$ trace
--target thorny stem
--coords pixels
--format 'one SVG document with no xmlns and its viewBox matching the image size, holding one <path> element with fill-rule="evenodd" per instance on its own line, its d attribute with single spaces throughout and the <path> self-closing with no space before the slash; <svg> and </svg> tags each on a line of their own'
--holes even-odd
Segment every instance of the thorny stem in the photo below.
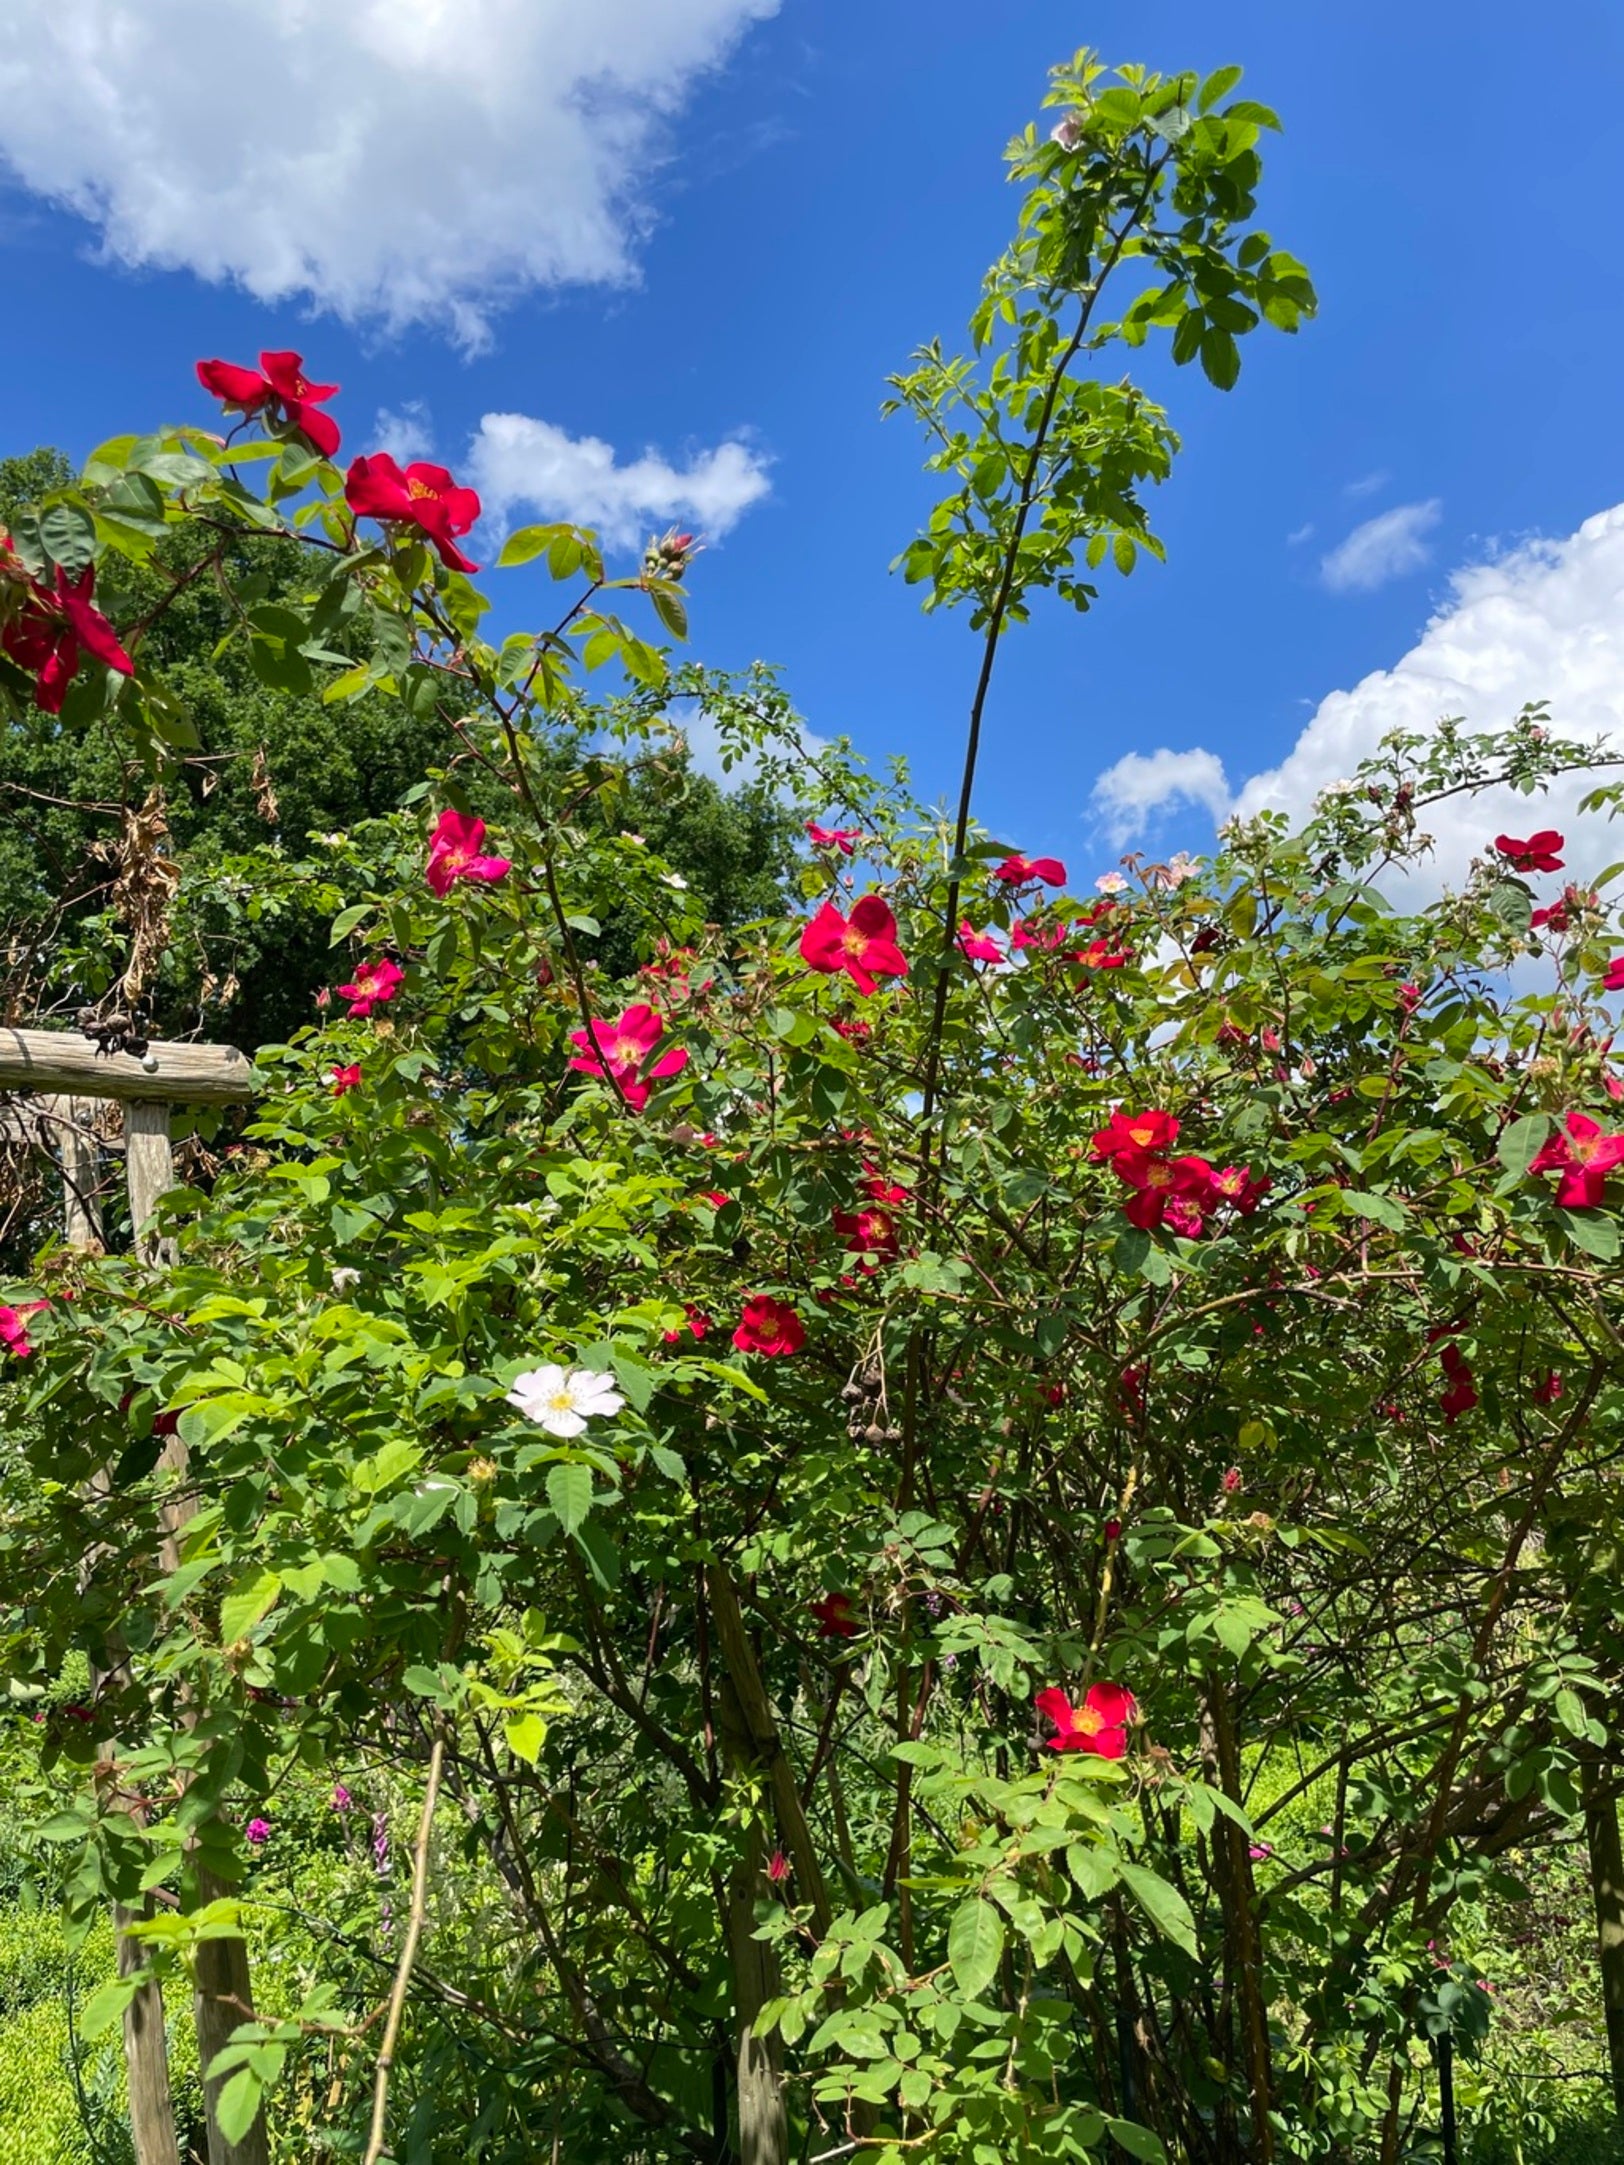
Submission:
<svg viewBox="0 0 1624 2165">
<path fill-rule="evenodd" d="M 961 889 L 959 866 L 966 848 L 985 705 L 1020 565 L 1020 548 L 1037 496 L 1041 466 L 1062 385 L 1090 330 L 1094 309 L 1132 234 L 1138 228 L 1168 160 L 1165 156 L 1150 165 L 1142 191 L 1081 300 L 1078 322 L 1051 374 L 1027 456 L 1013 525 L 1005 548 L 998 583 L 983 642 L 981 660 L 969 718 L 944 919 L 943 948 L 930 1025 L 922 1093 L 921 1123 L 929 1150 L 929 1126 L 935 1107 Z"/>
<path fill-rule="evenodd" d="M 1120 1537 L 1106 1543 L 1106 1554 L 1101 1574 L 1094 1622 L 1084 1667 L 1083 1690 L 1087 1692 L 1105 1635 L 1120 1543 Z M 1140 1466 L 1136 1460 L 1130 1467 L 1118 1500 L 1115 1515 L 1120 1526 L 1125 1528 L 1140 1476 Z"/>
</svg>

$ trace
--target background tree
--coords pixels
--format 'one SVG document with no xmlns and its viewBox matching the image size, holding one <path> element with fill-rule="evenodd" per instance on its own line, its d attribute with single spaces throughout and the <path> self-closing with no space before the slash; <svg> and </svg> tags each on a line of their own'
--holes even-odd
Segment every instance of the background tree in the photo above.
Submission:
<svg viewBox="0 0 1624 2165">
<path fill-rule="evenodd" d="M 283 543 L 238 527 L 218 555 L 220 532 L 166 531 L 147 565 L 123 568 L 123 608 L 138 618 L 153 614 L 144 649 L 184 718 L 188 740 L 168 767 L 142 844 L 174 864 L 186 920 L 183 935 L 165 945 L 141 990 L 155 1034 L 228 1036 L 251 1048 L 284 1037 L 307 1020 L 329 964 L 328 921 L 308 874 L 313 839 L 387 817 L 421 795 L 425 775 L 453 752 L 442 717 L 381 694 L 325 703 L 309 665 L 239 634 L 242 610 L 281 611 L 296 599 L 303 569 Z M 0 991 L 11 1013 L 65 1011 L 103 995 L 128 967 L 130 930 L 115 902 L 125 818 L 142 803 L 144 772 L 134 746 L 93 709 L 74 703 L 48 723 L 21 705 L 0 725 Z M 602 742 L 594 815 L 642 832 L 688 883 L 706 920 L 730 929 L 782 906 L 798 827 L 775 787 L 744 777 L 727 789 L 695 767 L 675 728 L 669 746 L 618 774 L 610 741 Z M 46 448 L 0 462 L 0 528 L 72 477 L 62 453 Z M 739 682 L 694 670 L 666 692 L 679 716 L 710 700 L 782 701 L 761 671 Z M 556 754 L 569 768 L 616 717 L 579 703 L 573 740 Z M 621 970 L 636 958 L 611 917 L 603 934 L 603 953 Z M 500 788 L 470 777 L 472 800 L 490 811 Z"/>
</svg>

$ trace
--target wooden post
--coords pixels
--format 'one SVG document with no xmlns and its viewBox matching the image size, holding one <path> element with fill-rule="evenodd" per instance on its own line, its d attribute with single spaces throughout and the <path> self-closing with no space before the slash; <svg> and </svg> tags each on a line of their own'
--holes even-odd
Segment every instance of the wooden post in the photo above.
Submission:
<svg viewBox="0 0 1624 2165">
<path fill-rule="evenodd" d="M 171 1108 L 168 1104 L 132 1099 L 125 1108 L 126 1177 L 132 1232 L 137 1255 L 144 1261 L 163 1267 L 172 1266 L 177 1259 L 174 1241 L 157 1237 L 150 1224 L 160 1197 L 176 1185 L 170 1131 Z"/>
<path fill-rule="evenodd" d="M 255 1089 L 250 1064 L 232 1047 L 151 1042 L 143 1055 L 104 1053 L 87 1036 L 0 1028 L 0 1088 L 71 1100 L 72 1124 L 60 1127 L 68 1237 L 77 1245 L 99 1245 L 101 1232 L 93 1197 L 94 1146 L 87 1136 L 89 1101 L 108 1098 L 124 1101 L 126 1180 L 135 1252 L 147 1264 L 166 1268 L 176 1261 L 175 1243 L 152 1226 L 156 1204 L 175 1183 L 170 1124 L 173 1104 L 232 1104 L 250 1099 Z M 162 2009 L 156 1985 L 139 1992 L 124 2026 L 136 2165 L 179 2165 L 170 2094 Z M 203 1943 L 196 1956 L 194 2005 L 201 2065 L 205 2070 L 252 2006 L 246 1944 L 240 1937 Z M 240 2141 L 229 2142 L 218 2125 L 219 2082 L 205 2082 L 209 2165 L 268 2165 L 268 2142 L 263 2112 Z M 174 1569 L 188 1507 L 179 1501 L 163 1515 L 161 1545 L 165 1568 Z M 119 1968 L 124 1975 L 141 1965 L 140 1949 L 121 1929 L 136 1913 L 115 1909 Z M 184 1477 L 188 1453 L 177 1437 L 167 1441 L 160 1463 Z M 205 1905 L 229 1891 L 211 1873 L 198 1869 L 199 1902 Z"/>
<path fill-rule="evenodd" d="M 1584 1755 L 1590 1761 L 1584 1806 L 1584 1818 L 1597 1936 L 1598 1964 L 1615 2118 L 1624 2127 L 1624 1844 L 1621 1840 L 1617 1804 L 1606 1784 L 1607 1763 L 1604 1753 L 1591 1746 Z"/>
<path fill-rule="evenodd" d="M 205 1941 L 194 1955 L 194 2012 L 204 2085 L 209 2165 L 269 2165 L 267 2129 L 262 2111 L 239 2141 L 228 2139 L 218 2121 L 218 2099 L 226 2078 L 208 2078 L 208 2068 L 252 2006 L 247 1944 L 239 1936 Z M 177 1260 L 174 1240 L 158 1236 L 151 1225 L 156 1204 L 175 1183 L 169 1104 L 131 1098 L 125 1105 L 126 1172 L 131 1223 L 138 1254 L 146 1261 L 166 1268 Z M 190 1509 L 178 1508 L 166 1514 L 164 1541 L 166 1568 L 174 1569 L 179 1561 L 178 1540 Z M 200 1905 L 205 1906 L 231 1891 L 201 1864 L 195 1871 Z M 166 1443 L 160 1462 L 185 1477 L 187 1449 L 177 1436 Z"/>
<path fill-rule="evenodd" d="M 204 1941 L 196 1951 L 194 2004 L 200 2068 L 206 2071 L 214 2057 L 225 2047 L 234 2029 L 253 2012 L 248 1955 L 245 1940 L 237 1937 Z M 268 2138 L 263 2109 L 240 2141 L 230 2141 L 218 2125 L 218 2097 L 228 2077 L 211 2080 L 205 2075 L 205 2100 L 209 2165 L 269 2165 Z M 204 1867 L 197 1867 L 199 1900 L 205 1905 L 231 1892 Z"/>
<path fill-rule="evenodd" d="M 136 2165 L 180 2165 L 169 2072 L 163 1999 L 156 1978 L 141 1985 L 123 2015 L 123 2037 L 129 2116 Z M 89 1130 L 95 1109 L 94 1100 L 50 1098 L 40 1100 L 40 1130 L 55 1122 L 64 1191 L 64 1231 L 68 1245 L 91 1252 L 102 1252 L 103 1228 L 97 1199 L 97 1151 Z M 140 1942 L 129 1937 L 127 1927 L 152 1913 L 150 1896 L 138 1907 L 112 1905 L 117 1973 L 126 1978 L 145 1966 L 145 1951 Z"/>
<path fill-rule="evenodd" d="M 58 1132 L 64 1201 L 64 1231 L 68 1245 L 99 1254 L 103 1247 L 103 1226 L 98 1200 L 98 1152 L 92 1129 L 95 1112 L 94 1099 L 71 1097 L 44 1101 L 48 1109 L 62 1117 Z"/>
<path fill-rule="evenodd" d="M 181 2165 L 170 2085 L 163 2000 L 157 1981 L 150 1978 L 138 1991 L 124 2014 L 123 2032 L 129 2112 L 136 2165 Z M 138 1911 L 114 1904 L 113 1915 L 118 1974 L 126 1977 L 142 1967 L 147 1957 L 141 1943 L 128 1938 L 126 1927 L 151 1913 L 151 1896 Z"/>
</svg>

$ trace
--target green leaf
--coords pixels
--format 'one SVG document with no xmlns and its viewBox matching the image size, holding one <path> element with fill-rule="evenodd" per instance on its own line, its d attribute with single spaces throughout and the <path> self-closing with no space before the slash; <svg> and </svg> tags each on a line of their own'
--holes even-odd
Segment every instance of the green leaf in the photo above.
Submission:
<svg viewBox="0 0 1624 2165">
<path fill-rule="evenodd" d="M 182 1412 L 179 1423 L 179 1436 L 191 1448 L 203 1448 L 223 1439 L 261 1408 L 262 1400 L 244 1393 L 230 1393 L 217 1398 L 196 1402 Z"/>
<path fill-rule="evenodd" d="M 95 524 L 90 512 L 73 503 L 58 503 L 49 506 L 41 513 L 38 524 L 39 541 L 48 557 L 71 579 L 77 579 L 95 559 Z"/>
<path fill-rule="evenodd" d="M 227 1647 L 244 1637 L 273 1607 L 281 1591 L 282 1581 L 276 1573 L 262 1569 L 241 1579 L 222 1600 L 220 1615 L 221 1641 Z"/>
<path fill-rule="evenodd" d="M 1153 2161 L 1153 2165 L 1165 2165 L 1166 2155 L 1163 2145 L 1154 2133 L 1138 2124 L 1115 2118 L 1106 2120 L 1106 2128 L 1120 2148 L 1134 2159 Z"/>
<path fill-rule="evenodd" d="M 1496 1146 L 1496 1157 L 1507 1172 L 1519 1176 L 1526 1174 L 1533 1160 L 1546 1140 L 1551 1126 L 1550 1116 L 1542 1112 L 1535 1112 L 1519 1118 L 1504 1129 Z"/>
<path fill-rule="evenodd" d="M 1174 333 L 1171 346 L 1172 360 L 1181 367 L 1193 359 L 1201 348 L 1206 327 L 1206 318 L 1203 310 L 1191 308 L 1180 320 Z"/>
<path fill-rule="evenodd" d="M 1570 1688 L 1564 1687 L 1555 1694 L 1554 1710 L 1558 1719 L 1570 1735 L 1582 1740 L 1588 1737 L 1589 1724 L 1579 1694 Z"/>
<path fill-rule="evenodd" d="M 950 1924 L 947 1949 L 949 1962 L 960 1990 L 969 2001 L 979 1999 L 996 1975 L 1005 1947 L 1005 1928 L 999 1913 L 981 1897 L 970 1897 L 957 1908 Z"/>
<path fill-rule="evenodd" d="M 1227 391 L 1234 387 L 1240 372 L 1240 354 L 1235 338 L 1230 332 L 1211 324 L 1203 333 L 1200 344 L 1200 358 L 1203 372 L 1217 388 Z"/>
<path fill-rule="evenodd" d="M 547 1732 L 547 1725 L 538 1714 L 530 1711 L 511 1717 L 504 1722 L 504 1737 L 509 1750 L 519 1759 L 532 1767 L 536 1766 Z"/>
<path fill-rule="evenodd" d="M 322 704 L 333 704 L 352 701 L 364 695 L 373 682 L 372 669 L 366 665 L 357 665 L 344 671 L 325 685 L 321 693 Z"/>
<path fill-rule="evenodd" d="M 1067 1868 L 1080 1891 L 1088 1900 L 1097 1900 L 1119 1882 L 1118 1858 L 1107 1847 L 1073 1843 L 1066 1851 Z"/>
<path fill-rule="evenodd" d="M 591 1468 L 580 1464 L 558 1464 L 549 1471 L 546 1484 L 549 1501 L 565 1532 L 572 1534 L 584 1523 L 592 1507 L 593 1483 Z"/>
<path fill-rule="evenodd" d="M 1406 1221 L 1406 1214 L 1402 1205 L 1394 1198 L 1363 1191 L 1347 1190 L 1343 1193 L 1343 1204 L 1359 1216 L 1394 1231 L 1403 1231 Z"/>
<path fill-rule="evenodd" d="M 538 524 L 517 529 L 507 537 L 500 550 L 497 559 L 497 568 L 511 568 L 525 564 L 545 553 L 550 553 L 561 538 L 569 537 L 570 529 L 556 524 Z M 568 572 L 560 574 L 555 571 L 555 576 L 567 576 Z M 573 571 L 574 563 L 568 568 Z"/>
<path fill-rule="evenodd" d="M 647 590 L 652 604 L 664 627 L 678 640 L 686 641 L 688 634 L 688 620 L 682 598 L 674 588 L 662 582 L 650 581 Z"/>
<path fill-rule="evenodd" d="M 110 1980 L 93 1993 L 80 2012 L 78 2023 L 79 2033 L 86 2042 L 93 2042 L 106 2035 L 119 2023 L 140 1987 L 141 1979 L 134 1974 Z"/>
<path fill-rule="evenodd" d="M 1613 1218 L 1596 1211 L 1579 1211 L 1562 1208 L 1559 1213 L 1569 1237 L 1575 1246 L 1598 1260 L 1611 1261 L 1619 1256 L 1620 1244 L 1617 1224 Z"/>
<path fill-rule="evenodd" d="M 932 2075 L 925 2068 L 915 2067 L 904 2071 L 898 2086 L 899 2101 L 907 2109 L 916 2110 L 923 2106 L 931 2096 L 934 2085 Z"/>
<path fill-rule="evenodd" d="M 1214 71 L 1201 86 L 1197 101 L 1197 111 L 1203 116 L 1231 92 L 1242 79 L 1245 70 L 1240 65 L 1230 65 Z"/>
<path fill-rule="evenodd" d="M 1197 1946 L 1193 1916 L 1182 1895 L 1175 1888 L 1145 1867 L 1123 1860 L 1118 1861 L 1121 1878 L 1158 1931 L 1193 1957 L 1197 1954 Z"/>
<path fill-rule="evenodd" d="M 221 2133 L 233 2144 L 241 2142 L 258 2116 L 263 2092 L 256 2070 L 251 2066 L 244 2066 L 234 2073 L 218 2093 L 217 2116 Z"/>
<path fill-rule="evenodd" d="M 88 1833 L 90 1821 L 86 1812 L 64 1810 L 53 1815 L 32 1830 L 38 1838 L 49 1842 L 82 1841 Z"/>
<path fill-rule="evenodd" d="M 369 903 L 363 902 L 348 906 L 335 917 L 330 928 L 329 945 L 335 946 L 370 914 L 373 906 Z"/>
</svg>

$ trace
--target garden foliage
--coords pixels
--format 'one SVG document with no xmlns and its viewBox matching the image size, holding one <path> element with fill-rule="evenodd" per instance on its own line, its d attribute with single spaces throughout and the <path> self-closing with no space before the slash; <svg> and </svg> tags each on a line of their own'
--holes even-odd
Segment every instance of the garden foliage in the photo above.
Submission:
<svg viewBox="0 0 1624 2165">
<path fill-rule="evenodd" d="M 1108 76 L 1082 55 L 1011 153 L 1020 230 L 987 281 L 967 358 L 925 349 L 893 392 L 926 426 L 945 497 L 901 563 L 932 604 L 966 604 L 979 655 L 963 801 L 944 816 L 800 731 L 762 686 L 714 703 L 722 739 L 810 822 L 797 912 L 722 931 L 649 839 L 599 815 L 632 761 L 659 756 L 692 538 L 670 535 L 619 578 L 586 532 L 531 526 L 500 549 L 501 612 L 539 626 L 488 639 L 469 494 L 442 470 L 338 453 L 342 409 L 286 355 L 211 378 L 243 423 L 115 439 L 11 532 L 0 677 L 16 704 L 106 722 L 160 789 L 187 722 L 118 596 L 180 530 L 232 605 L 231 640 L 271 691 L 400 704 L 444 749 L 415 808 L 334 848 L 331 994 L 306 1025 L 259 1051 L 259 1102 L 218 1179 L 170 1199 L 175 1268 L 51 1251 L 9 1296 L 3 1585 L 9 1672 L 64 1803 L 47 1826 L 79 1922 L 160 1891 L 141 1938 L 175 2006 L 197 1937 L 238 1912 L 197 1906 L 200 1867 L 255 1909 L 259 1861 L 291 1790 L 437 1768 L 429 1918 L 392 2105 L 403 2157 L 941 2161 L 1397 2157 L 1424 2124 L 1440 2024 L 1470 2060 L 1493 2004 L 1457 1923 L 1605 1801 L 1618 1694 L 1619 1082 L 1607 1060 L 1616 911 L 1489 833 L 1465 889 L 1401 911 L 1383 885 L 1423 854 L 1429 801 L 1587 761 L 1529 714 L 1503 733 L 1394 741 L 1295 832 L 1273 815 L 1227 827 L 1213 856 L 1080 879 L 976 824 L 970 788 L 1000 641 L 1048 591 L 1081 607 L 1157 547 L 1147 509 L 1177 439 L 1112 349 L 1160 340 L 1228 391 L 1250 332 L 1312 315 L 1309 279 L 1254 223 L 1267 110 L 1234 96 L 1237 77 Z M 355 2151 L 368 2115 L 389 1942 L 272 1989 L 228 2056 L 220 2117 L 239 2132 L 291 2085 Z M 276 600 L 232 585 L 245 533 L 282 552 Z M 583 731 L 585 676 L 608 664 L 635 688 Z M 81 1652 L 103 1681 L 79 1708 L 48 1689 Z M 451 1881 L 476 1889 L 477 1933 L 434 1906 Z M 116 2023 L 130 1983 L 99 1993 L 89 2027 Z M 595 945 L 613 916 L 628 966 Z"/>
</svg>

